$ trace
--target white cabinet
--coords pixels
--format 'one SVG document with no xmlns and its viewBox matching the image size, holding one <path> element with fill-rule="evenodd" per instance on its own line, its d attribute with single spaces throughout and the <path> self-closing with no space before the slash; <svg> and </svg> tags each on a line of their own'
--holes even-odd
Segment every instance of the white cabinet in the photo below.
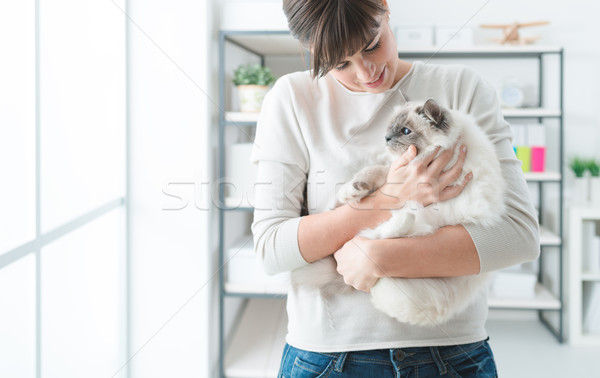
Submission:
<svg viewBox="0 0 600 378">
<path fill-rule="evenodd" d="M 590 266 L 599 262 L 597 258 L 592 264 L 590 256 L 594 254 L 600 254 L 599 246 L 585 242 L 589 235 L 585 231 L 590 231 L 590 222 L 595 224 L 594 230 L 600 229 L 600 207 L 574 207 L 569 210 L 569 252 L 568 267 L 569 287 L 568 304 L 569 342 L 573 344 L 589 344 L 600 345 L 600 264 L 596 266 Z M 595 331 L 586 330 L 585 324 L 592 327 Z"/>
</svg>

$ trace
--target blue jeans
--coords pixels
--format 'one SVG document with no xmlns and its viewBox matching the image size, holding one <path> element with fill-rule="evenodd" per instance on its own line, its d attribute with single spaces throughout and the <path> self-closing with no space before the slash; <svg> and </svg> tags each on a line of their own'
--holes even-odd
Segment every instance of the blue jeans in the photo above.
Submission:
<svg viewBox="0 0 600 378">
<path fill-rule="evenodd" d="M 278 378 L 354 377 L 358 378 L 427 377 L 445 376 L 450 377 L 476 377 L 497 378 L 497 371 L 493 355 L 487 340 L 474 343 L 452 346 L 403 348 L 399 349 L 384 349 L 352 352 L 326 353 L 311 352 L 295 348 L 287 344 L 284 350 Z"/>
</svg>

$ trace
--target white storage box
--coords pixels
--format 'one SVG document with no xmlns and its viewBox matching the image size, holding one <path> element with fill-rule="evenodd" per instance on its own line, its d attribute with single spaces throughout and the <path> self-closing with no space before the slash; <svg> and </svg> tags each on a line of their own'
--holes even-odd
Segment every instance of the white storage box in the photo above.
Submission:
<svg viewBox="0 0 600 378">
<path fill-rule="evenodd" d="M 494 274 L 494 276 L 491 290 L 494 295 L 504 298 L 535 298 L 535 285 L 537 281 L 537 276 L 533 273 L 522 271 L 501 271 Z"/>
<path fill-rule="evenodd" d="M 398 49 L 404 49 L 410 47 L 432 47 L 434 43 L 433 26 L 400 26 L 395 29 L 395 32 Z"/>
<path fill-rule="evenodd" d="M 225 189 L 225 205 L 228 207 L 253 207 L 254 187 L 257 171 L 255 165 L 250 162 L 250 157 L 253 147 L 253 143 L 240 143 L 228 146 L 226 152 L 226 165 L 224 181 Z"/>
<path fill-rule="evenodd" d="M 226 279 L 228 291 L 259 293 L 277 293 L 286 294 L 289 283 L 289 273 L 280 273 L 269 277 L 264 271 L 260 263 L 253 250 L 253 241 L 251 236 L 245 235 L 238 239 L 232 246 L 228 248 L 225 255 L 227 279 Z"/>
<path fill-rule="evenodd" d="M 435 42 L 436 46 L 453 47 L 466 47 L 474 45 L 474 33 L 473 28 L 469 27 L 453 26 L 436 26 L 435 38 Z"/>
</svg>

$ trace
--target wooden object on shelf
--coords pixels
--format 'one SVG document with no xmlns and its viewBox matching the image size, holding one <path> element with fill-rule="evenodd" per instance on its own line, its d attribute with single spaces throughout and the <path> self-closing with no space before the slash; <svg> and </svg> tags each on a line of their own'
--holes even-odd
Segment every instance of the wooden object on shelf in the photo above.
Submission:
<svg viewBox="0 0 600 378">
<path fill-rule="evenodd" d="M 509 44 L 524 45 L 533 43 L 541 37 L 537 36 L 529 37 L 524 37 L 519 34 L 519 29 L 525 27 L 530 27 L 535 26 L 546 25 L 550 23 L 546 21 L 535 22 L 523 23 L 515 22 L 511 24 L 484 24 L 480 25 L 481 28 L 496 29 L 503 29 L 503 38 L 497 39 L 492 40 L 501 44 Z"/>
<path fill-rule="evenodd" d="M 590 273 L 583 269 L 583 256 L 585 253 L 583 240 L 584 236 L 584 222 L 591 221 L 600 222 L 600 206 L 593 207 L 587 206 L 572 207 L 569 211 L 569 282 L 569 317 L 569 343 L 577 345 L 600 345 L 600 334 L 590 333 L 585 332 L 583 325 L 585 320 L 584 308 L 588 307 L 589 303 L 584 303 L 584 292 L 583 288 L 584 284 L 590 284 L 600 285 L 600 273 Z M 600 292 L 596 289 L 596 293 Z"/>
</svg>

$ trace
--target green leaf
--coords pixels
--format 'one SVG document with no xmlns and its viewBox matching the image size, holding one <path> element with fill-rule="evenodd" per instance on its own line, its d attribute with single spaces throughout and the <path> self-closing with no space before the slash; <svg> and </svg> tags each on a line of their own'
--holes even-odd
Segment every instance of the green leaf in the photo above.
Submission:
<svg viewBox="0 0 600 378">
<path fill-rule="evenodd" d="M 569 163 L 569 167 L 571 168 L 574 173 L 576 177 L 583 177 L 584 173 L 587 168 L 587 164 L 586 161 L 580 158 L 577 157 L 573 157 Z"/>
<path fill-rule="evenodd" d="M 267 86 L 275 82 L 276 78 L 268 67 L 264 67 L 258 64 L 250 64 L 246 65 L 240 65 L 234 72 L 233 81 L 234 85 L 260 85 Z"/>
</svg>

